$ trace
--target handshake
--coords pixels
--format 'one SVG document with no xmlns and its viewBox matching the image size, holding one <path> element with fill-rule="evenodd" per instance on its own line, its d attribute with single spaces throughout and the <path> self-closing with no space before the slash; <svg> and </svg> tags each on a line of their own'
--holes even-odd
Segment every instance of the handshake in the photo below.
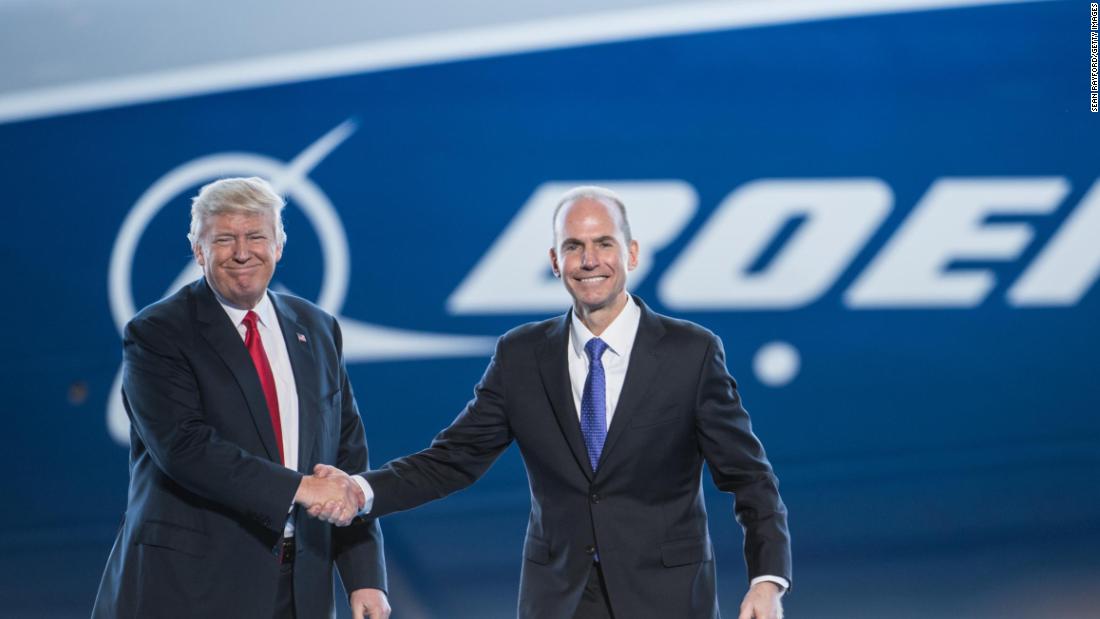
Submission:
<svg viewBox="0 0 1100 619">
<path fill-rule="evenodd" d="M 360 486 L 345 472 L 333 466 L 317 463 L 312 474 L 303 477 L 294 498 L 295 503 L 306 508 L 310 516 L 341 527 L 349 525 L 365 504 L 366 498 Z"/>
</svg>

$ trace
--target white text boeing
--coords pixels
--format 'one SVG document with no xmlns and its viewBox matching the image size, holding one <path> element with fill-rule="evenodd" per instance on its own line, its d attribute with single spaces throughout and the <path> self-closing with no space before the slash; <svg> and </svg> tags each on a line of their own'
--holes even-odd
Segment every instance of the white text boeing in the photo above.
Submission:
<svg viewBox="0 0 1100 619">
<path fill-rule="evenodd" d="M 1006 302 L 1015 307 L 1075 306 L 1100 277 L 1100 182 L 1095 182 L 1077 205 L 1062 204 L 1072 187 L 1065 177 L 954 177 L 935 180 L 843 293 L 843 302 L 851 309 L 972 308 L 984 302 L 998 284 L 991 268 L 972 263 L 1010 263 L 1018 261 L 1035 240 L 1034 227 L 1024 218 L 1059 217 L 1065 220 L 1007 287 Z M 661 305 L 678 311 L 787 310 L 811 305 L 833 287 L 896 207 L 892 190 L 883 180 L 872 178 L 766 179 L 748 182 L 728 194 L 662 274 L 657 289 Z M 505 230 L 448 299 L 448 310 L 455 314 L 541 313 L 560 310 L 565 300 L 560 284 L 548 278 L 547 254 L 539 249 L 550 246 L 550 219 L 557 197 L 567 188 L 586 181 L 554 182 L 539 185 Z M 636 288 L 652 268 L 654 254 L 677 239 L 696 213 L 699 201 L 692 185 L 678 180 L 597 182 L 618 191 L 629 206 L 633 232 L 643 248 L 641 266 L 631 277 Z M 793 232 L 777 248 L 772 246 L 797 222 Z"/>
</svg>

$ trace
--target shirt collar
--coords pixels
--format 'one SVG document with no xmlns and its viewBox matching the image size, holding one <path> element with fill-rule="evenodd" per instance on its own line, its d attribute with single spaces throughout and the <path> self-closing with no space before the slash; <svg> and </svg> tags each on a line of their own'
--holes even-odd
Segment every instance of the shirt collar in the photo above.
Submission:
<svg viewBox="0 0 1100 619">
<path fill-rule="evenodd" d="M 620 356 L 627 356 L 632 348 L 640 322 L 641 311 L 633 297 L 628 294 L 628 301 L 624 308 L 599 337 L 606 343 L 611 351 Z M 584 350 L 585 346 L 589 340 L 595 337 L 579 318 L 575 312 L 571 312 L 571 320 L 570 341 L 575 355 L 582 356 L 586 354 Z"/>
<path fill-rule="evenodd" d="M 255 311 L 258 317 L 260 323 L 269 329 L 273 329 L 277 319 L 273 304 L 266 292 L 257 305 L 250 311 Z M 233 307 L 224 303 L 218 298 L 219 304 L 230 318 L 235 327 L 240 325 L 243 321 L 245 316 L 249 310 L 241 309 Z"/>
</svg>

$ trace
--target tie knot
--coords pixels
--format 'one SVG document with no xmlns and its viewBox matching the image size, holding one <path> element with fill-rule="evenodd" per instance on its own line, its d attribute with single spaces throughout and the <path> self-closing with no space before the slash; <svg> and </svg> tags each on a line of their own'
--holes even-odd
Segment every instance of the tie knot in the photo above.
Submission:
<svg viewBox="0 0 1100 619">
<path fill-rule="evenodd" d="M 608 344 L 598 337 L 594 337 L 587 342 L 585 346 L 585 350 L 588 355 L 590 362 L 594 363 L 601 360 L 603 352 L 608 348 Z"/>
<path fill-rule="evenodd" d="M 246 314 L 242 322 L 248 330 L 253 330 L 257 328 L 258 315 L 253 311 L 249 310 Z"/>
</svg>

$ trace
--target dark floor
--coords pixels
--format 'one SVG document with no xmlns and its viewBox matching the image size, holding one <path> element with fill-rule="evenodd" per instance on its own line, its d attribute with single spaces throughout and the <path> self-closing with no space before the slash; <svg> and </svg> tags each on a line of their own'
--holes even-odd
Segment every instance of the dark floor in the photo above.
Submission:
<svg viewBox="0 0 1100 619">
<path fill-rule="evenodd" d="M 965 617 L 971 619 L 1031 619 L 1035 618 L 1088 619 L 1100 616 L 1100 531 L 1093 529 L 1056 539 L 1020 539 L 951 548 L 933 547 L 882 552 L 864 551 L 846 554 L 838 551 L 796 557 L 796 586 L 785 602 L 788 617 L 822 619 L 928 619 Z M 0 615 L 9 618 L 53 619 L 87 617 L 113 531 L 83 530 L 84 541 L 67 540 L 63 543 L 43 543 L 46 531 L 28 532 L 22 545 L 9 542 L 0 562 Z M 457 546 L 428 571 L 408 568 L 400 542 L 389 548 L 394 619 L 424 619 L 436 617 L 486 619 L 514 617 L 515 591 L 518 580 L 518 552 L 459 556 L 466 550 Z M 727 557 L 719 555 L 720 594 L 724 616 L 734 618 L 743 588 L 743 570 L 736 555 Z M 346 608 L 341 608 L 340 617 L 349 616 Z"/>
</svg>

